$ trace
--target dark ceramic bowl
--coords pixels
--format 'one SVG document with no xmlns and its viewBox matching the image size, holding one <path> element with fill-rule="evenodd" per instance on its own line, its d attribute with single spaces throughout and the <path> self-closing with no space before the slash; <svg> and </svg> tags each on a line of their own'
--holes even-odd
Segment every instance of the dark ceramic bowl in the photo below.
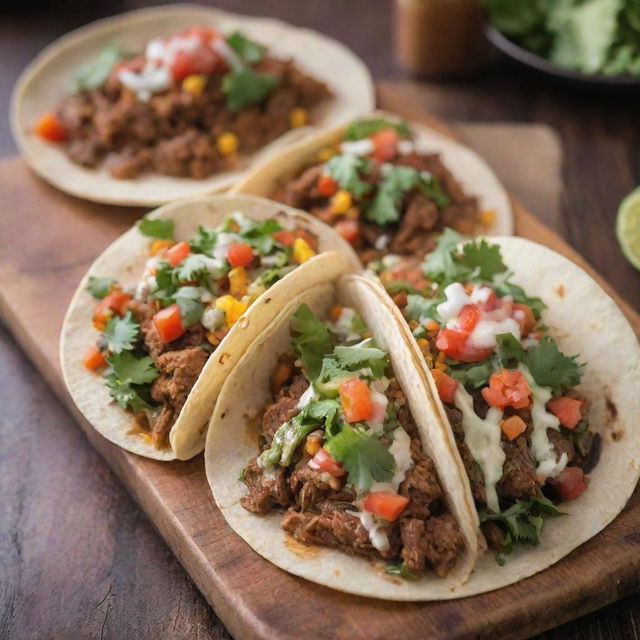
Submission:
<svg viewBox="0 0 640 640">
<path fill-rule="evenodd" d="M 640 88 L 640 77 L 625 75 L 612 76 L 601 74 L 588 74 L 561 67 L 521 47 L 510 40 L 489 23 L 485 24 L 485 33 L 488 40 L 502 53 L 524 65 L 562 82 L 602 88 L 629 88 L 636 87 Z"/>
</svg>

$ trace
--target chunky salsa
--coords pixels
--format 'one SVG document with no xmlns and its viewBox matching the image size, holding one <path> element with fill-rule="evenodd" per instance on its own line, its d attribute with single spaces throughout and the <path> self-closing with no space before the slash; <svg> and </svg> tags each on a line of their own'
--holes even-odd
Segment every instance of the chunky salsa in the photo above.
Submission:
<svg viewBox="0 0 640 640">
<path fill-rule="evenodd" d="M 387 572 L 414 578 L 429 570 L 442 577 L 450 571 L 464 546 L 458 523 L 448 510 L 433 461 L 425 454 L 404 393 L 392 373 L 387 352 L 372 338 L 361 317 L 352 308 L 332 307 L 329 322 L 321 322 L 305 304 L 300 306 L 291 318 L 293 352 L 282 354 L 271 376 L 272 401 L 259 419 L 260 454 L 247 464 L 242 477 L 248 491 L 240 502 L 250 513 L 265 514 L 275 509 L 283 511 L 282 528 L 302 544 L 327 546 L 387 563 Z"/>
<path fill-rule="evenodd" d="M 463 233 L 472 234 L 483 229 L 484 224 L 490 225 L 490 212 L 480 212 L 476 198 L 465 192 L 437 153 L 426 153 L 419 148 L 419 144 L 406 122 L 369 119 L 351 123 L 341 143 L 323 149 L 305 169 L 277 188 L 272 197 L 289 205 L 308 211 L 330 225 L 355 247 L 365 264 L 390 253 L 421 259 L 434 248 L 437 236 L 446 227 L 452 227 Z"/>
<path fill-rule="evenodd" d="M 78 69 L 71 92 L 51 112 L 43 114 L 35 126 L 35 133 L 47 141 L 62 143 L 70 159 L 83 166 L 93 168 L 106 167 L 114 178 L 129 179 L 146 172 L 200 179 L 238 166 L 242 155 L 250 154 L 291 129 L 305 125 L 312 120 L 311 110 L 331 96 L 329 89 L 322 83 L 300 71 L 292 61 L 272 58 L 264 47 L 237 31 L 226 36 L 209 27 L 193 26 L 167 38 L 156 38 L 148 42 L 144 52 L 133 57 L 127 56 L 115 45 L 107 46 L 97 58 Z"/>
<path fill-rule="evenodd" d="M 419 266 L 396 260 L 374 264 L 381 279 L 404 314 L 433 375 L 460 452 L 481 517 L 484 532 L 490 543 L 501 551 L 500 561 L 516 542 L 538 543 L 544 517 L 559 514 L 555 504 L 576 498 L 588 488 L 588 474 L 598 460 L 599 436 L 589 429 L 589 400 L 578 389 L 584 366 L 576 358 L 563 354 L 543 322 L 544 303 L 540 298 L 532 297 L 511 281 L 499 248 L 482 239 L 462 244 L 462 237 L 448 229 L 440 238 L 437 249 Z"/>
<path fill-rule="evenodd" d="M 158 448 L 166 446 L 168 436 L 208 358 L 247 309 L 269 287 L 316 254 L 318 247 L 317 236 L 302 228 L 287 229 L 274 219 L 255 221 L 238 212 L 233 214 L 218 228 L 199 227 L 197 233 L 188 241 L 177 242 L 173 236 L 173 220 L 143 218 L 137 228 L 150 239 L 148 260 L 136 288 L 128 291 L 110 277 L 89 277 L 88 290 L 98 301 L 93 314 L 93 326 L 100 334 L 95 344 L 90 346 L 83 360 L 86 369 L 102 373 L 113 400 L 136 416 L 137 429 Z"/>
</svg>

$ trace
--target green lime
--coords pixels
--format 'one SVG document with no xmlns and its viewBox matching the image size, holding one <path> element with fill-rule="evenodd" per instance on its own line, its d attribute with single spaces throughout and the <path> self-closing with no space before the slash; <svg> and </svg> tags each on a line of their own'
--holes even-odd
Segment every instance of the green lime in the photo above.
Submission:
<svg viewBox="0 0 640 640">
<path fill-rule="evenodd" d="M 623 252 L 626 257 L 636 269 L 640 270 L 640 188 L 637 188 L 624 198 L 619 207 L 617 215 L 616 228 L 617 237 Z"/>
</svg>

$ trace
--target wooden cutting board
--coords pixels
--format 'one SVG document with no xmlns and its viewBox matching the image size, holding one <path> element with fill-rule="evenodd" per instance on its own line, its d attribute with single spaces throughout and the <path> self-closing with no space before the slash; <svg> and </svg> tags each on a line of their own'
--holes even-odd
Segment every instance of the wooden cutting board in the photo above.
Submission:
<svg viewBox="0 0 640 640">
<path fill-rule="evenodd" d="M 432 603 L 392 603 L 342 594 L 287 574 L 261 558 L 230 530 L 214 503 L 206 481 L 202 456 L 185 463 L 164 464 L 140 458 L 116 447 L 96 433 L 76 411 L 65 390 L 58 362 L 58 336 L 65 309 L 78 281 L 92 260 L 141 214 L 141 210 L 95 205 L 59 193 L 32 175 L 17 157 L 0 162 L 0 191 L 4 208 L 0 220 L 0 314 L 29 356 L 56 393 L 65 402 L 89 438 L 137 500 L 232 634 L 239 638 L 400 638 L 470 638 L 523 637 L 537 633 L 607 604 L 637 589 L 640 572 L 640 493 L 635 493 L 625 511 L 604 531 L 550 569 L 508 588 L 467 599 Z M 516 233 L 548 245 L 594 273 L 572 249 L 516 202 Z M 442 125 L 424 116 L 420 108 L 385 90 L 382 97 L 386 107 L 446 130 Z M 616 298 L 636 330 L 640 333 L 640 317 L 597 276 L 601 283 Z"/>
</svg>

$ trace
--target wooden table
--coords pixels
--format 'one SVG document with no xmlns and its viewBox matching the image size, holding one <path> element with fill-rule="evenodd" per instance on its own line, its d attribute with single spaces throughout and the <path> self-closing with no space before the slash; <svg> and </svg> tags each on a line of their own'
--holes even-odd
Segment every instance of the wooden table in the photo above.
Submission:
<svg viewBox="0 0 640 640">
<path fill-rule="evenodd" d="M 42 382 L 6 332 L 0 326 L 0 492 L 0 637 L 5 638 L 212 638 L 227 638 L 228 634 L 154 530 L 78 431 L 67 428 L 71 418 Z M 637 182 L 636 120 L 640 101 L 637 96 L 591 95 L 541 83 L 538 78 L 500 62 L 480 76 L 456 82 L 420 83 L 407 80 L 407 91 L 419 97 L 429 110 L 449 120 L 522 121 L 544 122 L 557 128 L 564 142 L 566 183 L 563 224 L 566 238 L 639 310 L 640 306 L 640 277 L 624 260 L 615 243 L 613 223 L 618 202 Z M 349 44 L 367 62 L 376 77 L 401 77 L 390 54 L 389 2 L 366 0 L 248 0 L 218 0 L 215 5 L 245 13 L 259 12 L 318 29 Z M 2 15 L 0 22 L 0 55 L 3 61 L 0 77 L 0 111 L 6 114 L 10 89 L 17 74 L 37 50 L 62 33 L 87 21 L 145 4 L 128 0 L 99 3 L 68 3 L 49 12 L 30 4 L 25 11 Z M 640 625 L 640 596 L 635 596 L 545 634 L 543 638 L 637 638 L 636 625 Z M 14 152 L 5 117 L 0 126 L 0 155 Z M 1 244 L 15 239 L 0 238 Z"/>
</svg>

